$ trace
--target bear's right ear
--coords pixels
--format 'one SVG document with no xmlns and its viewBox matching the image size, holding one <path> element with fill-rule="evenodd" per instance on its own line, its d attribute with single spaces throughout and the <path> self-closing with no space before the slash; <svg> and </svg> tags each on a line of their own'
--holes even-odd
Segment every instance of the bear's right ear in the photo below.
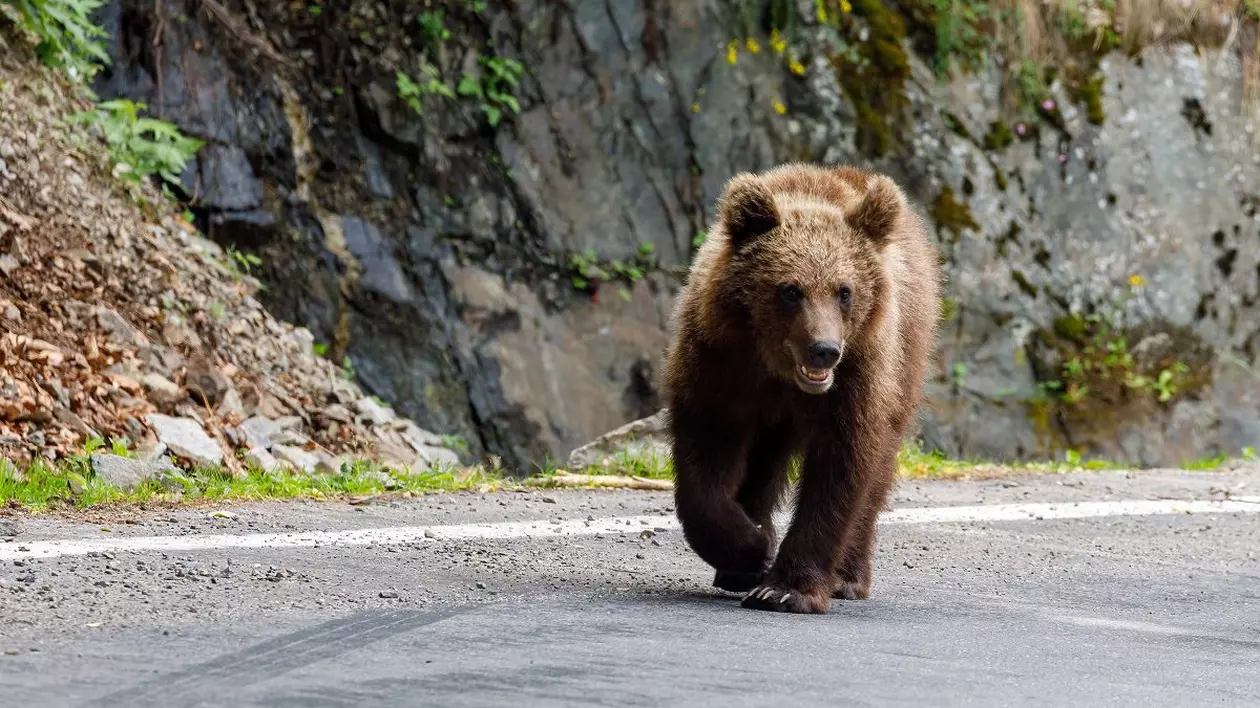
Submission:
<svg viewBox="0 0 1260 708">
<path fill-rule="evenodd" d="M 774 196 L 765 185 L 753 175 L 745 173 L 734 176 L 727 184 L 719 201 L 718 215 L 732 244 L 738 247 L 757 237 L 769 232 L 779 225 L 780 217 L 774 202 Z"/>
</svg>

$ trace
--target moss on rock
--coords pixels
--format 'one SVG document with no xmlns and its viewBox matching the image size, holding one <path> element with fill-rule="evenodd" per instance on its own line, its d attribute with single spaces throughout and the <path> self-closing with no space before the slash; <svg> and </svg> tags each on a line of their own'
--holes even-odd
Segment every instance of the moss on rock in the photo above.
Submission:
<svg viewBox="0 0 1260 708">
<path fill-rule="evenodd" d="M 968 205 L 956 199 L 952 188 L 946 184 L 941 190 L 933 204 L 932 217 L 938 228 L 952 233 L 956 239 L 961 237 L 963 229 L 980 230 L 980 226 L 973 216 Z"/>
</svg>

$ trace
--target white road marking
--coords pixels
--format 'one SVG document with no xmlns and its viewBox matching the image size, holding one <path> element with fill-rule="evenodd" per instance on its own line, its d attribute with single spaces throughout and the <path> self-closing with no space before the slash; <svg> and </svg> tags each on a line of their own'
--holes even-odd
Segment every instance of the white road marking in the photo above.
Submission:
<svg viewBox="0 0 1260 708">
<path fill-rule="evenodd" d="M 70 556 L 109 552 L 176 551 L 253 548 L 332 547 L 400 544 L 436 540 L 546 538 L 608 534 L 638 534 L 646 530 L 679 528 L 674 515 L 647 515 L 592 520 L 540 521 L 393 527 L 332 531 L 164 536 L 142 536 L 100 539 L 68 539 L 0 544 L 0 560 Z M 1005 504 L 896 509 L 881 514 L 880 524 L 964 523 L 1187 514 L 1260 514 L 1260 497 L 1237 497 L 1228 501 L 1202 500 L 1144 500 Z"/>
</svg>

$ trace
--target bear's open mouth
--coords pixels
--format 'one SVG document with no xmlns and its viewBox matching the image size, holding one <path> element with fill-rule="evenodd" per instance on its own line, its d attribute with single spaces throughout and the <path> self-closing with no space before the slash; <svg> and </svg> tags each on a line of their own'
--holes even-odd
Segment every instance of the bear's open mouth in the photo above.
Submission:
<svg viewBox="0 0 1260 708">
<path fill-rule="evenodd" d="M 809 382 L 818 384 L 825 383 L 831 374 L 831 369 L 815 369 L 800 365 L 799 372 Z"/>
</svg>

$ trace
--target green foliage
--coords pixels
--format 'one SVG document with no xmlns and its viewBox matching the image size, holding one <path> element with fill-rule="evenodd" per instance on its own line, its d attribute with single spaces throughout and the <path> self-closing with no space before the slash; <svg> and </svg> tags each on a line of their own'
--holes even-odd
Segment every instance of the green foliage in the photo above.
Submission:
<svg viewBox="0 0 1260 708">
<path fill-rule="evenodd" d="M 967 366 L 961 362 L 956 362 L 952 368 L 952 385 L 956 391 L 961 389 L 964 384 L 967 371 Z"/>
<path fill-rule="evenodd" d="M 601 261 L 593 249 L 588 249 L 581 253 L 574 253 L 570 258 L 571 282 L 576 290 L 590 290 L 602 282 L 612 282 L 618 280 L 632 284 L 645 278 L 645 271 L 654 265 L 654 244 L 643 243 L 632 261 L 628 262 L 617 259 L 606 262 Z M 623 289 L 621 297 L 629 299 L 629 292 Z"/>
<path fill-rule="evenodd" d="M 433 10 L 420 13 L 418 20 L 426 36 L 435 43 L 443 42 L 451 37 L 451 33 L 444 25 L 444 12 L 441 10 Z"/>
<path fill-rule="evenodd" d="M 71 79 L 85 84 L 96 74 L 100 65 L 110 63 L 103 41 L 107 33 L 89 19 L 92 12 L 104 4 L 104 0 L 6 0 L 17 12 L 16 22 L 21 28 L 36 35 L 41 40 L 36 48 L 37 55 L 47 64 L 64 70 Z"/>
<path fill-rule="evenodd" d="M 125 491 L 109 484 L 94 474 L 87 455 L 67 458 L 54 465 L 39 460 L 20 472 L 8 461 L 0 459 L 0 503 L 13 503 L 32 511 L 62 507 L 83 508 L 109 502 L 136 503 L 158 500 L 165 502 L 202 502 L 232 499 L 274 499 L 301 498 L 320 499 L 383 493 L 391 489 L 396 492 L 418 494 L 475 489 L 493 489 L 506 484 L 499 474 L 480 468 L 465 470 L 438 469 L 422 471 L 387 469 L 366 461 L 345 462 L 334 474 L 313 475 L 281 469 L 269 472 L 250 466 L 240 478 L 221 468 L 202 468 L 168 473 L 162 480 L 145 481 L 132 491 Z"/>
<path fill-rule="evenodd" d="M 251 269 L 262 265 L 261 259 L 256 255 L 239 251 L 234 248 L 228 247 L 228 253 L 236 267 L 242 272 L 247 275 L 251 274 Z"/>
<path fill-rule="evenodd" d="M 464 437 L 457 435 L 440 435 L 441 443 L 444 447 L 464 453 L 469 452 L 469 446 L 468 442 Z"/>
<path fill-rule="evenodd" d="M 515 60 L 496 56 L 483 56 L 478 60 L 482 68 L 479 77 L 467 74 L 462 77 L 457 88 L 459 95 L 478 99 L 489 124 L 494 128 L 501 120 L 505 108 L 515 114 L 519 114 L 520 110 L 519 102 L 513 94 L 523 73 L 523 66 Z"/>
<path fill-rule="evenodd" d="M 400 71 L 396 72 L 397 95 L 417 114 L 423 114 L 423 100 L 426 95 L 437 95 L 453 98 L 455 93 L 441 80 L 440 72 L 437 67 L 426 62 L 421 65 L 422 79 L 418 84 L 407 74 Z"/>
<path fill-rule="evenodd" d="M 1106 311 L 1085 314 L 1077 313 L 1056 320 L 1054 328 L 1055 335 L 1077 347 L 1077 353 L 1066 358 L 1061 364 L 1058 378 L 1039 383 L 1043 397 L 1069 405 L 1081 404 L 1093 394 L 1114 396 L 1117 389 L 1148 393 L 1161 403 L 1171 400 L 1186 386 L 1190 369 L 1183 361 L 1173 361 L 1153 370 L 1142 371 L 1129 348 L 1128 339 L 1116 324 L 1119 314 L 1138 286 L 1133 286 Z"/>
<path fill-rule="evenodd" d="M 95 125 L 102 131 L 115 166 L 115 173 L 125 180 L 134 184 L 155 174 L 171 186 L 180 186 L 180 175 L 187 161 L 195 156 L 204 141 L 184 136 L 173 123 L 138 115 L 148 106 L 125 99 L 118 99 L 100 103 L 92 110 L 71 116 L 70 121 Z"/>
<path fill-rule="evenodd" d="M 998 119 L 991 123 L 988 131 L 982 140 L 985 148 L 992 151 L 1002 150 L 1011 144 L 1014 140 L 1015 135 L 1008 124 L 1004 120 Z"/>
<path fill-rule="evenodd" d="M 936 46 L 933 66 L 938 76 L 947 74 L 952 65 L 956 64 L 965 69 L 974 69 L 981 65 L 985 58 L 988 40 L 981 26 L 994 18 L 994 11 L 989 3 L 984 3 L 973 0 L 932 0 L 932 6 L 935 13 L 935 34 Z"/>
<path fill-rule="evenodd" d="M 932 217 L 938 229 L 944 230 L 953 233 L 955 239 L 960 238 L 963 230 L 968 229 L 979 232 L 981 228 L 974 218 L 967 203 L 956 200 L 953 189 L 946 184 L 941 190 L 933 204 L 932 211 Z"/>
</svg>

